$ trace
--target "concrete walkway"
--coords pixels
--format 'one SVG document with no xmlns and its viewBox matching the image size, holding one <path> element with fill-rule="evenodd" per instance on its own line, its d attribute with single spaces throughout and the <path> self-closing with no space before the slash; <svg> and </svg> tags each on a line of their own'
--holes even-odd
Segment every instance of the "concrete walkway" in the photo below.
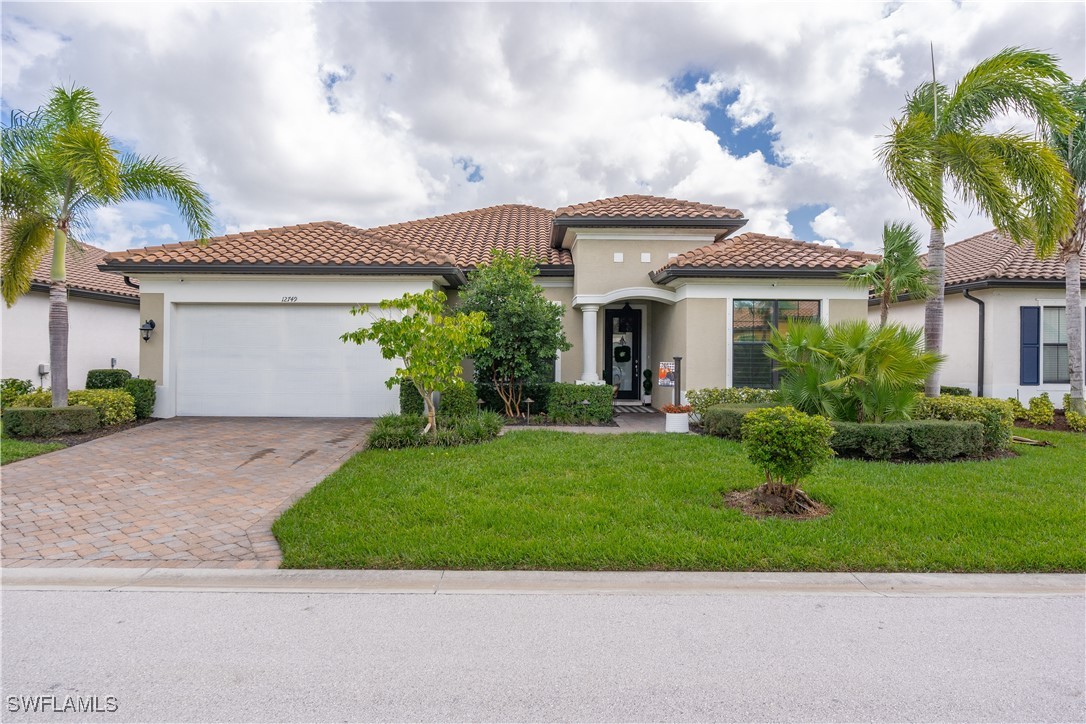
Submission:
<svg viewBox="0 0 1086 724">
<path fill-rule="evenodd" d="M 369 423 L 354 419 L 175 418 L 146 425 L 3 467 L 2 559 L 4 566 L 204 566 L 277 567 L 282 557 L 270 527 L 280 512 L 336 468 L 363 443 Z"/>
<path fill-rule="evenodd" d="M 821 573 L 757 572 L 609 572 L 402 570 L 232 570 L 148 568 L 118 568 L 33 568 L 3 569 L 1 581 L 4 590 L 205 591 L 232 592 L 416 594 L 494 594 L 681 595 L 775 595 L 779 594 L 852 596 L 1058 596 L 1086 597 L 1086 574 Z"/>
</svg>

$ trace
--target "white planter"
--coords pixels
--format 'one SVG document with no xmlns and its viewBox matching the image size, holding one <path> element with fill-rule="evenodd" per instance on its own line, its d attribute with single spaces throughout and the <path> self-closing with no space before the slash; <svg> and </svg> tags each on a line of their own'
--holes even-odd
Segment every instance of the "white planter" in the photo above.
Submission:
<svg viewBox="0 0 1086 724">
<path fill-rule="evenodd" d="M 652 401 L 652 396 L 653 395 L 649 394 L 647 395 L 643 395 L 643 404 L 647 405 L 651 405 Z"/>
<path fill-rule="evenodd" d="M 665 432 L 672 433 L 689 433 L 689 413 L 665 413 L 666 418 L 665 423 Z"/>
</svg>

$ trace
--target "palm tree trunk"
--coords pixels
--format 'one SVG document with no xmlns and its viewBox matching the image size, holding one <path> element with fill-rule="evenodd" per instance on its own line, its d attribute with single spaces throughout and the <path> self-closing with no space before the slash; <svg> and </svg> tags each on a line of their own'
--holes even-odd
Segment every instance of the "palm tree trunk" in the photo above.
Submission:
<svg viewBox="0 0 1086 724">
<path fill-rule="evenodd" d="M 927 351 L 941 354 L 943 333 L 945 265 L 944 240 L 943 230 L 933 225 L 931 229 L 928 254 L 928 268 L 931 274 L 932 294 L 925 305 L 925 347 Z M 938 365 L 925 382 L 925 395 L 936 398 L 940 392 L 940 371 Z"/>
<path fill-rule="evenodd" d="M 1083 366 L 1083 327 L 1081 287 L 1081 260 L 1083 248 L 1086 243 L 1086 211 L 1080 198 L 1079 209 L 1073 229 L 1063 252 L 1065 264 L 1065 316 L 1067 328 L 1069 377 L 1070 383 L 1070 408 L 1080 414 L 1086 414 L 1086 405 L 1083 400 L 1084 371 Z"/>
<path fill-rule="evenodd" d="M 891 290 L 889 280 L 886 280 L 883 287 L 880 304 L 880 327 L 885 327 L 888 320 L 888 315 L 891 298 Z"/>
<path fill-rule="evenodd" d="M 51 272 L 49 322 L 50 369 L 53 407 L 66 407 L 68 403 L 68 349 L 69 327 L 65 265 L 65 256 L 67 245 L 67 235 L 62 229 L 57 228 L 54 235 L 53 259 Z"/>
</svg>

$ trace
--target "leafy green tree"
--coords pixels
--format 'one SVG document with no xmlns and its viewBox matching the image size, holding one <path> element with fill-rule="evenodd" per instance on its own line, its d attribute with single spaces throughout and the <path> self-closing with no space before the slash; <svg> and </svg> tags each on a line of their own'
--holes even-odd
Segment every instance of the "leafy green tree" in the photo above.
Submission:
<svg viewBox="0 0 1086 724">
<path fill-rule="evenodd" d="M 1083 400 L 1084 373 L 1083 362 L 1081 275 L 1081 261 L 1086 241 L 1086 80 L 1078 83 L 1067 83 L 1063 88 L 1064 100 L 1076 117 L 1075 125 L 1065 132 L 1054 130 L 1049 133 L 1049 143 L 1067 167 L 1074 184 L 1076 195 L 1076 213 L 1074 225 L 1059 241 L 1059 252 L 1065 267 L 1065 314 L 1067 329 L 1070 387 L 1069 405 L 1065 407 L 1080 415 L 1086 414 L 1086 405 Z"/>
<path fill-rule="evenodd" d="M 1057 154 L 1043 141 L 1016 131 L 989 133 L 988 125 L 1009 113 L 1018 113 L 1043 128 L 1067 129 L 1074 119 L 1062 100 L 1057 85 L 1068 80 L 1053 56 L 1033 50 L 1007 48 L 970 69 L 952 89 L 934 81 L 921 84 L 908 97 L 901 116 L 891 121 L 891 132 L 878 153 L 890 183 L 919 209 L 931 226 L 928 259 L 933 291 L 925 310 L 925 338 L 927 350 L 938 354 L 942 350 L 945 270 L 944 233 L 955 218 L 950 205 L 955 198 L 981 210 L 999 228 L 1019 243 L 1032 239 L 1041 255 L 1049 253 L 1074 220 L 1074 197 L 1072 185 Z M 926 379 L 926 394 L 939 395 L 939 373 L 936 367 Z"/>
<path fill-rule="evenodd" d="M 208 197 L 180 166 L 158 158 L 148 158 L 120 152 L 111 138 L 104 133 L 100 107 L 90 90 L 80 87 L 69 89 L 56 87 L 47 105 L 32 113 L 13 112 L 10 124 L 2 129 L 2 175 L 0 189 L 5 245 L 2 272 L 2 293 L 8 307 L 29 290 L 32 274 L 46 253 L 51 253 L 49 330 L 52 401 L 54 408 L 68 405 L 68 319 L 65 256 L 69 247 L 81 254 L 75 238 L 91 211 L 127 200 L 164 198 L 174 202 L 195 238 L 204 239 L 211 234 L 212 217 Z"/>
<path fill-rule="evenodd" d="M 849 320 L 827 327 L 819 323 L 791 323 L 784 332 L 774 330 L 766 353 L 781 369 L 781 395 L 784 402 L 806 413 L 822 415 L 834 420 L 854 422 L 878 422 L 907 419 L 918 394 L 917 387 L 942 360 L 941 356 L 922 348 L 922 330 L 892 323 L 876 327 L 865 320 Z"/>
<path fill-rule="evenodd" d="M 559 350 L 568 350 L 572 347 L 564 335 L 562 321 L 564 313 L 563 306 L 546 300 L 542 288 L 533 280 L 539 270 L 530 257 L 495 250 L 489 263 L 481 265 L 469 275 L 469 281 L 462 295 L 461 310 L 484 313 L 491 326 L 488 335 L 490 345 L 474 356 L 476 379 L 492 381 L 505 406 L 505 414 L 510 417 L 519 416 L 525 383 L 537 381 L 549 368 Z"/>
<path fill-rule="evenodd" d="M 882 260 L 868 264 L 855 270 L 848 275 L 849 282 L 855 286 L 873 290 L 880 298 L 880 326 L 886 326 L 890 303 L 904 293 L 915 299 L 926 299 L 931 296 L 932 290 L 929 281 L 929 273 L 920 257 L 920 232 L 910 224 L 897 221 L 884 223 Z"/>
<path fill-rule="evenodd" d="M 399 313 L 389 317 L 372 315 L 373 321 L 369 326 L 341 335 L 341 340 L 361 344 L 374 340 L 381 348 L 384 359 L 398 359 L 401 364 L 385 383 L 390 389 L 396 384 L 413 384 L 423 399 L 428 421 L 424 432 L 437 433 L 435 393 L 464 386 L 462 360 L 489 345 L 486 335 L 490 325 L 482 312 L 446 314 L 446 294 L 437 290 L 429 290 L 419 293 L 406 293 L 401 298 L 381 301 L 378 307 L 384 312 L 394 311 Z M 370 312 L 368 305 L 359 305 L 351 309 L 351 315 L 364 315 Z"/>
<path fill-rule="evenodd" d="M 741 425 L 741 437 L 748 459 L 763 472 L 765 482 L 759 489 L 764 495 L 778 497 L 784 500 L 783 512 L 796 513 L 814 512 L 817 504 L 799 488 L 800 481 L 807 476 L 821 463 L 832 458 L 834 453 L 830 445 L 834 431 L 829 421 L 820 416 L 806 414 L 791 407 L 770 407 L 751 411 L 744 416 Z"/>
</svg>

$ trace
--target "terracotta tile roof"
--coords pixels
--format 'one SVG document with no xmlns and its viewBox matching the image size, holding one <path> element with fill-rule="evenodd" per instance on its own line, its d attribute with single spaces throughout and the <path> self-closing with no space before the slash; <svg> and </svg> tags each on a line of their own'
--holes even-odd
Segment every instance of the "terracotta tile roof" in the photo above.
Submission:
<svg viewBox="0 0 1086 724">
<path fill-rule="evenodd" d="M 455 261 L 450 255 L 401 242 L 375 236 L 354 227 L 336 222 L 327 221 L 212 237 L 205 245 L 190 241 L 135 249 L 109 254 L 105 259 L 105 267 L 136 264 L 250 265 L 258 270 L 262 266 L 426 266 L 445 267 L 456 266 Z"/>
<path fill-rule="evenodd" d="M 725 269 L 748 270 L 760 269 L 791 270 L 847 271 L 879 259 L 877 255 L 785 238 L 754 233 L 746 233 L 727 238 L 682 254 L 671 260 L 655 274 L 662 275 L 669 270 L 682 269 Z"/>
<path fill-rule="evenodd" d="M 729 219 L 736 220 L 744 218 L 742 212 L 729 208 L 682 200 L 646 195 L 623 195 L 559 208 L 555 213 L 557 220 L 565 217 L 620 218 L 676 218 Z"/>
<path fill-rule="evenodd" d="M 993 229 L 987 232 L 950 244 L 945 247 L 946 262 L 945 282 L 947 286 L 985 280 L 1016 280 L 1063 281 L 1065 277 L 1065 269 L 1057 252 L 1042 260 L 1037 257 L 1031 244 L 1027 242 L 1020 245 Z"/>
<path fill-rule="evenodd" d="M 106 250 L 80 242 L 78 251 L 70 248 L 66 252 L 66 279 L 70 289 L 134 298 L 139 298 L 139 290 L 125 284 L 122 276 L 103 272 L 97 268 L 107 254 Z M 50 285 L 52 255 L 50 250 L 41 260 L 32 276 L 32 283 Z"/>
<path fill-rule="evenodd" d="M 551 248 L 551 236 L 554 213 L 548 210 L 526 205 L 508 204 L 367 229 L 365 233 L 382 239 L 409 243 L 418 247 L 442 252 L 451 256 L 460 267 L 472 267 L 489 260 L 491 251 L 495 249 L 530 254 L 539 264 L 573 266 L 570 251 Z"/>
</svg>

